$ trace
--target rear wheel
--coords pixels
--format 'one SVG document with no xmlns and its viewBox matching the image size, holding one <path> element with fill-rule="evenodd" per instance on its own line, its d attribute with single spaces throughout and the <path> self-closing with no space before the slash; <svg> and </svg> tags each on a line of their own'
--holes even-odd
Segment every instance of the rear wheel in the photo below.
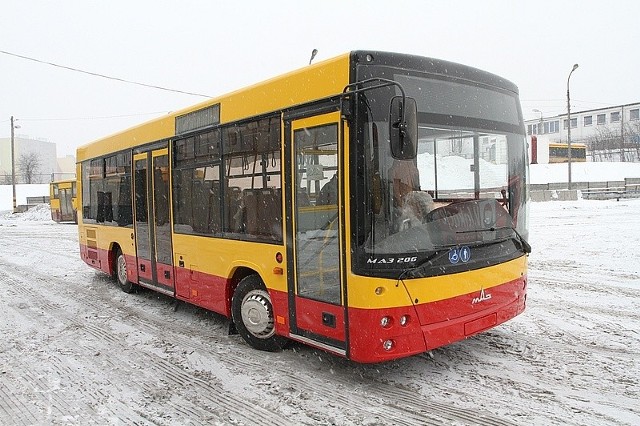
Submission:
<svg viewBox="0 0 640 426">
<path fill-rule="evenodd" d="M 134 291 L 135 285 L 127 279 L 127 270 L 126 259 L 124 255 L 120 249 L 117 249 L 116 254 L 115 277 L 121 290 L 126 293 L 130 293 Z"/>
<path fill-rule="evenodd" d="M 234 293 L 232 300 L 232 318 L 238 332 L 247 343 L 255 349 L 267 351 L 279 351 L 288 343 L 286 339 L 275 334 L 275 325 L 272 305 L 269 294 L 260 278 L 256 275 L 250 275 L 241 280 Z"/>
</svg>

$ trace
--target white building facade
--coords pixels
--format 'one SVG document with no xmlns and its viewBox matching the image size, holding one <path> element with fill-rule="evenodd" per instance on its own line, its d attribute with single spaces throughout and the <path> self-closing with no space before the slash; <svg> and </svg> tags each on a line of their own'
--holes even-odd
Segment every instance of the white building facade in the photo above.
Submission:
<svg viewBox="0 0 640 426">
<path fill-rule="evenodd" d="M 635 103 L 588 110 L 571 112 L 571 142 L 586 144 L 588 152 L 587 156 L 588 160 L 603 161 L 601 151 L 608 151 L 611 156 L 605 160 L 614 161 L 639 161 L 638 154 L 640 150 L 640 102 Z M 545 117 L 540 111 L 540 118 L 525 120 L 527 136 L 542 135 L 550 143 L 567 143 L 568 127 L 567 114 Z"/>
<path fill-rule="evenodd" d="M 33 176 L 32 183 L 47 183 L 51 181 L 52 176 L 59 172 L 57 161 L 56 144 L 51 142 L 39 139 L 33 139 L 23 136 L 17 135 L 14 137 L 15 159 L 15 167 L 16 183 L 26 183 L 20 167 L 20 159 L 22 155 L 33 153 L 37 155 L 38 161 L 38 165 Z M 11 163 L 11 138 L 0 138 L 0 183 L 11 183 L 12 164 Z"/>
</svg>

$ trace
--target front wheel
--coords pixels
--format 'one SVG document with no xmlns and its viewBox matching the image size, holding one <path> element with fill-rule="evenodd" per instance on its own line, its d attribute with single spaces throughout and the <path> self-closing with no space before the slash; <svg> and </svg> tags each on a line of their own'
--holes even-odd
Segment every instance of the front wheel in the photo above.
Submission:
<svg viewBox="0 0 640 426">
<path fill-rule="evenodd" d="M 128 280 L 127 276 L 127 272 L 126 259 L 124 255 L 119 248 L 116 253 L 115 277 L 121 290 L 127 293 L 132 293 L 135 288 L 134 284 Z"/>
<path fill-rule="evenodd" d="M 275 325 L 272 305 L 269 294 L 261 280 L 257 275 L 250 275 L 241 280 L 236 289 L 232 299 L 232 318 L 238 332 L 249 345 L 256 349 L 270 352 L 281 350 L 288 340 L 275 334 Z"/>
</svg>

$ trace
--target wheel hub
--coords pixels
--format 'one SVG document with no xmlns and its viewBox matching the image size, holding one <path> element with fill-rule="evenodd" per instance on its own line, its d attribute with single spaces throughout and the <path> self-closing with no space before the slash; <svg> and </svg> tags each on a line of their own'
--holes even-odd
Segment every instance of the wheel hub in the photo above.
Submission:
<svg viewBox="0 0 640 426">
<path fill-rule="evenodd" d="M 243 301 L 241 309 L 242 319 L 245 326 L 250 333 L 256 337 L 263 339 L 271 337 L 275 331 L 272 310 L 270 300 L 268 294 L 262 290 L 253 290 L 247 294 Z"/>
<path fill-rule="evenodd" d="M 119 256 L 117 260 L 117 273 L 119 282 L 122 284 L 127 282 L 127 278 L 126 261 L 124 257 L 125 256 Z"/>
</svg>

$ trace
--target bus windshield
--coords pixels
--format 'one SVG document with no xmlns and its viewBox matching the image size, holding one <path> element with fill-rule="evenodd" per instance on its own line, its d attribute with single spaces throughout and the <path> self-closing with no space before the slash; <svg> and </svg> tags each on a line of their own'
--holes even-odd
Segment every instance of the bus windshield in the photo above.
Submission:
<svg viewBox="0 0 640 426">
<path fill-rule="evenodd" d="M 390 272 L 421 266 L 419 276 L 439 275 L 460 268 L 482 267 L 520 256 L 526 249 L 526 202 L 527 158 L 524 132 L 516 94 L 468 82 L 449 81 L 417 75 L 396 74 L 393 79 L 401 84 L 407 96 L 415 99 L 418 107 L 418 153 L 416 159 L 404 160 L 393 158 L 388 141 L 388 112 L 382 107 L 390 97 L 399 95 L 397 88 L 384 88 L 367 91 L 360 101 L 362 133 L 364 141 L 361 169 L 366 177 L 363 184 L 355 182 L 360 206 L 365 206 L 366 214 L 357 214 L 355 246 L 357 267 L 367 274 L 397 276 Z"/>
</svg>

